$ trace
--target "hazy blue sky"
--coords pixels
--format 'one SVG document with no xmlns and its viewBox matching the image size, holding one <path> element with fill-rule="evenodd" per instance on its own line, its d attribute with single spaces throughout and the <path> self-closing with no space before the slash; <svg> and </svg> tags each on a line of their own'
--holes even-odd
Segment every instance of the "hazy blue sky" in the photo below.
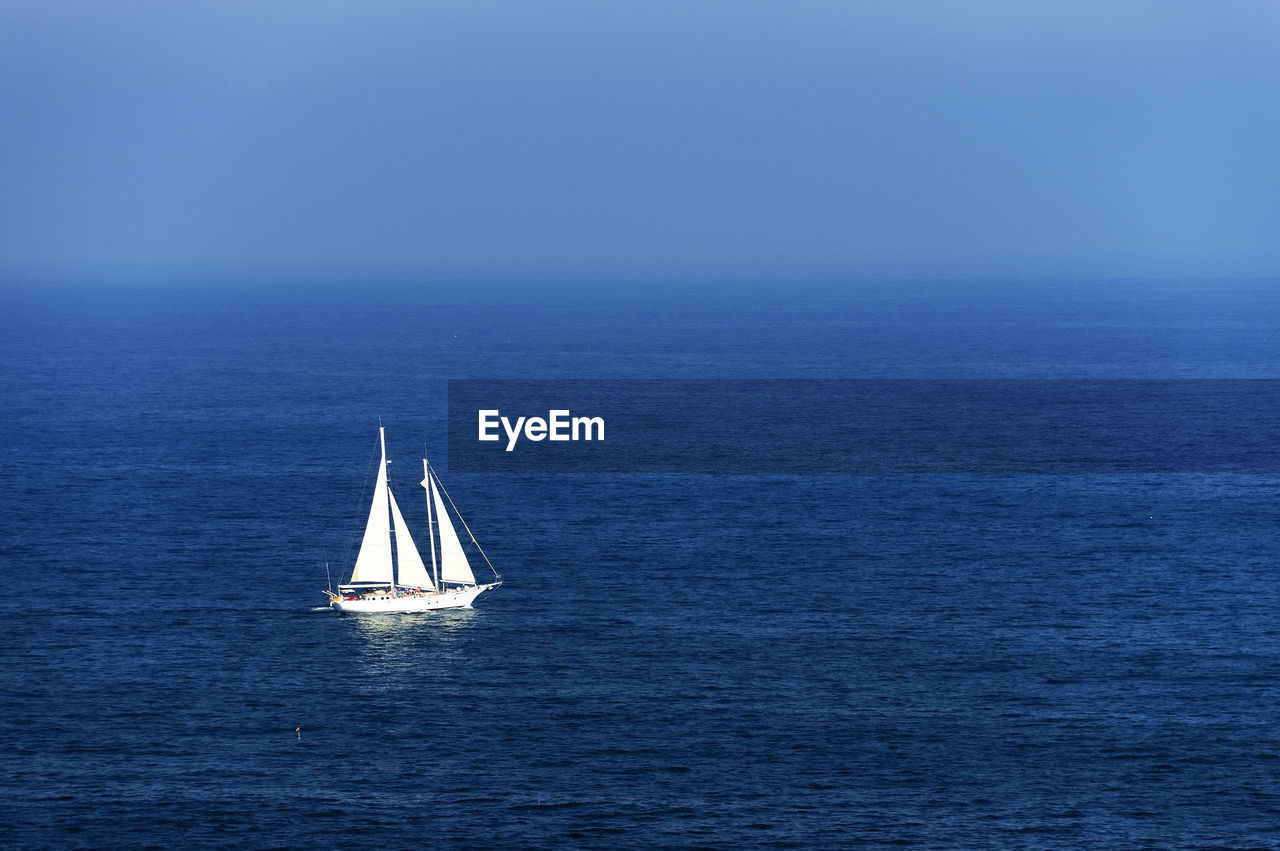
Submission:
<svg viewBox="0 0 1280 851">
<path fill-rule="evenodd" d="M 1261 0 L 847 2 L 559 2 L 85 2 L 0 2 L 0 265 L 149 263 L 487 265 L 752 263 L 975 271 L 1272 273 L 1280 270 L 1280 3 Z"/>
</svg>

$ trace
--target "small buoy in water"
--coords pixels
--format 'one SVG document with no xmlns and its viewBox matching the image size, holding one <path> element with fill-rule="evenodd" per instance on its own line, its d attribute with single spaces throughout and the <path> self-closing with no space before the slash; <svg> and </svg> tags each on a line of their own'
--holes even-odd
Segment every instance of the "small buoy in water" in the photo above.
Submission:
<svg viewBox="0 0 1280 851">
<path fill-rule="evenodd" d="M 301 737 L 300 732 L 300 727 L 295 727 L 295 731 L 297 735 L 298 741 Z"/>
</svg>

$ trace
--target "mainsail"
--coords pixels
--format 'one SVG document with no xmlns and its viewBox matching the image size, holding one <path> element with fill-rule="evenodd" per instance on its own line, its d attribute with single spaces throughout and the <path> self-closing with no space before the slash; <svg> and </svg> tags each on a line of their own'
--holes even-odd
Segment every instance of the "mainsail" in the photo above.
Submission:
<svg viewBox="0 0 1280 851">
<path fill-rule="evenodd" d="M 440 578 L 442 583 L 447 582 L 474 585 L 476 580 L 459 539 L 446 511 L 434 478 L 430 476 L 429 481 L 440 532 L 441 561 Z"/>
<path fill-rule="evenodd" d="M 393 578 L 391 545 L 389 533 L 388 494 L 385 448 L 384 444 L 370 512 L 364 536 L 352 576 L 351 583 L 392 584 Z"/>
</svg>

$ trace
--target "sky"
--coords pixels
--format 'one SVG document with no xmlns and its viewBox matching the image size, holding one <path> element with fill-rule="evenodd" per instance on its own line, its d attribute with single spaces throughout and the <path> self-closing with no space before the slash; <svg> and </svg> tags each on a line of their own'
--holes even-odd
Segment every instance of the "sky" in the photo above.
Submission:
<svg viewBox="0 0 1280 851">
<path fill-rule="evenodd" d="M 760 266 L 971 273 L 1280 274 L 1280 3 L 1236 0 L 777 2 L 686 0 L 384 2 L 75 2 L 7 0 L 0 7 L 0 266 L 12 271 L 167 267 L 502 268 Z"/>
</svg>

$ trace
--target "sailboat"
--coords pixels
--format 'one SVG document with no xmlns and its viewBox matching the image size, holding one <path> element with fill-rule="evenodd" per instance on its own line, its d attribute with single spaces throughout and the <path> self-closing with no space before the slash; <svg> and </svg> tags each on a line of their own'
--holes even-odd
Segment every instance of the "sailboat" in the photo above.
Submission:
<svg viewBox="0 0 1280 851">
<path fill-rule="evenodd" d="M 427 459 L 423 459 L 424 478 L 420 483 L 426 492 L 431 574 L 427 569 L 407 526 L 389 483 L 385 436 L 385 428 L 379 427 L 381 457 L 372 502 L 361 546 L 349 582 L 327 591 L 330 607 L 341 612 L 364 613 L 390 613 L 419 612 L 470 607 L 478 596 L 501 585 L 501 578 L 467 527 Z M 446 510 L 446 498 L 475 548 L 493 573 L 494 581 L 481 584 L 476 579 L 464 548 Z M 439 539 L 439 560 L 436 545 L 437 530 Z"/>
</svg>

